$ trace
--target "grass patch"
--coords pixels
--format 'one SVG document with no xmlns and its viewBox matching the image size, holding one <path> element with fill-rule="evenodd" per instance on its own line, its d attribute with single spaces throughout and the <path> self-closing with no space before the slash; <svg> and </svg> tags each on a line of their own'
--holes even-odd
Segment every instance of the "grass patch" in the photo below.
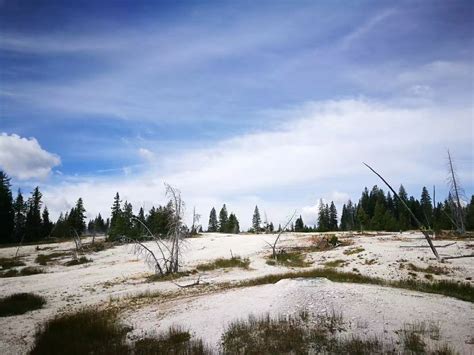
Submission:
<svg viewBox="0 0 474 355">
<path fill-rule="evenodd" d="M 196 271 L 192 270 L 194 271 L 183 271 L 165 275 L 156 274 L 152 274 L 152 275 L 146 277 L 147 282 L 157 282 L 168 281 L 172 281 L 179 278 L 191 275 L 196 273 Z"/>
<path fill-rule="evenodd" d="M 105 241 L 97 241 L 99 242 L 90 243 L 88 244 L 83 246 L 83 249 L 88 252 L 98 252 L 106 250 L 114 247 L 115 245 L 114 243 Z"/>
<path fill-rule="evenodd" d="M 46 301 L 43 297 L 30 293 L 18 293 L 0 299 L 0 317 L 5 317 L 15 315 L 20 315 L 32 310 L 41 309 L 46 302 Z"/>
<path fill-rule="evenodd" d="M 428 274 L 443 275 L 448 275 L 450 272 L 448 268 L 446 267 L 439 266 L 435 265 L 429 265 L 429 266 L 425 268 L 416 266 L 412 263 L 408 263 L 406 266 L 407 269 L 412 271 L 419 272 L 423 272 Z"/>
<path fill-rule="evenodd" d="M 343 254 L 348 255 L 358 254 L 365 251 L 366 250 L 362 247 L 358 247 L 354 248 L 348 249 L 343 252 Z"/>
<path fill-rule="evenodd" d="M 36 256 L 35 262 L 39 264 L 44 266 L 48 264 L 49 262 L 54 261 L 59 258 L 61 258 L 65 256 L 69 256 L 71 254 L 67 252 L 54 252 L 56 253 L 46 254 L 40 254 Z"/>
<path fill-rule="evenodd" d="M 110 311 L 98 311 L 94 309 L 85 309 L 73 314 L 59 315 L 45 323 L 36 333 L 36 339 L 31 354 L 127 354 L 128 348 L 125 342 L 125 336 L 128 330 L 117 323 L 117 313 Z"/>
<path fill-rule="evenodd" d="M 283 251 L 282 253 L 277 254 L 275 260 L 271 255 L 268 259 L 266 263 L 269 265 L 280 265 L 288 267 L 308 267 L 313 263 L 305 261 L 305 254 L 297 251 L 287 252 Z"/>
<path fill-rule="evenodd" d="M 68 261 L 63 265 L 68 266 L 73 266 L 82 264 L 89 263 L 93 261 L 92 259 L 89 259 L 84 256 L 82 256 L 82 257 Z"/>
<path fill-rule="evenodd" d="M 223 268 L 230 268 L 237 267 L 245 269 L 249 269 L 250 262 L 249 258 L 243 259 L 239 256 L 234 256 L 228 259 L 224 258 L 219 258 L 213 261 L 214 262 L 199 264 L 196 268 L 197 270 L 202 271 L 208 271 Z"/>
<path fill-rule="evenodd" d="M 119 355 L 126 354 L 208 354 L 212 352 L 206 348 L 201 340 L 192 340 L 190 333 L 180 328 L 172 327 L 165 333 L 156 335 L 157 337 L 141 339 L 134 344 L 127 344 L 126 335 L 131 329 L 120 324 L 116 312 L 104 310 L 100 311 L 90 308 L 71 314 L 59 315 L 48 321 L 37 331 L 35 342 L 30 354 L 34 355 L 45 354 L 53 355 L 58 354 L 115 354 Z"/>
<path fill-rule="evenodd" d="M 13 267 L 21 266 L 25 266 L 25 263 L 20 260 L 17 258 L 0 258 L 0 267 L 3 269 L 9 269 Z"/>
<path fill-rule="evenodd" d="M 166 333 L 159 335 L 155 338 L 147 338 L 139 340 L 134 344 L 133 349 L 135 354 L 204 354 L 212 354 L 213 352 L 205 346 L 201 339 L 192 340 L 190 332 L 178 327 L 170 327 Z"/>
<path fill-rule="evenodd" d="M 41 269 L 36 267 L 30 267 L 32 266 L 23 268 L 19 271 L 16 269 L 11 269 L 1 274 L 0 275 L 1 278 L 15 277 L 26 276 L 43 273 L 45 272 Z"/>
<path fill-rule="evenodd" d="M 258 278 L 242 281 L 237 285 L 241 287 L 248 287 L 265 284 L 275 283 L 283 279 L 298 278 L 326 278 L 331 281 L 336 282 L 344 282 L 364 284 L 371 284 L 411 290 L 416 291 L 443 295 L 474 303 L 474 288 L 469 282 L 459 282 L 442 280 L 434 282 L 428 282 L 406 279 L 408 280 L 390 281 L 379 278 L 366 276 L 356 273 L 338 271 L 332 268 L 319 268 L 310 270 L 288 272 L 288 273 L 268 275 Z"/>
<path fill-rule="evenodd" d="M 338 259 L 324 263 L 324 266 L 330 268 L 342 267 L 346 265 L 346 261 L 341 259 Z"/>
<path fill-rule="evenodd" d="M 327 316 L 318 316 L 309 324 L 307 313 L 301 311 L 299 316 L 280 316 L 272 318 L 268 314 L 258 317 L 250 316 L 245 320 L 234 321 L 229 325 L 222 336 L 223 354 L 298 354 L 319 353 L 342 354 L 358 354 L 383 353 L 385 345 L 379 340 L 370 338 L 366 339 L 354 336 L 347 338 L 339 336 L 332 330 Z M 341 315 L 336 317 L 338 322 L 343 320 Z"/>
</svg>

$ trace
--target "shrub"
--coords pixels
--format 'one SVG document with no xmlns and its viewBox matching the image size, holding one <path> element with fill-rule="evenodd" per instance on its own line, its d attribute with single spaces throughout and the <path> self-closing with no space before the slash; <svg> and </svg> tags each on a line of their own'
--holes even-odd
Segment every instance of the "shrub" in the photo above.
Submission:
<svg viewBox="0 0 474 355">
<path fill-rule="evenodd" d="M 38 309 L 42 308 L 46 301 L 43 297 L 30 293 L 18 293 L 0 299 L 0 317 L 3 317 L 23 314 L 29 311 Z"/>
</svg>

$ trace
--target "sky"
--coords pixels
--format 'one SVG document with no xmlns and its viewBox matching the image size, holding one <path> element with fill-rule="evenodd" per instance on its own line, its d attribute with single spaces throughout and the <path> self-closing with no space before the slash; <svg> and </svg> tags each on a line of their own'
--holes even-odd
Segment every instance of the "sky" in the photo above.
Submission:
<svg viewBox="0 0 474 355">
<path fill-rule="evenodd" d="M 364 186 L 383 185 L 361 162 L 369 163 L 397 188 L 401 184 L 418 199 L 423 186 L 436 186 L 438 199 L 447 196 L 447 149 L 451 152 L 467 199 L 474 193 L 474 3 L 470 1 L 142 1 L 40 1 L 0 0 L 0 166 L 12 179 L 12 187 L 27 194 L 38 184 L 53 218 L 72 207 L 78 198 L 83 197 L 88 216 L 108 215 L 116 191 L 136 209 L 165 203 L 164 181 L 180 189 L 190 217 L 194 205 L 206 227 L 210 209 L 226 203 L 228 210 L 236 213 L 242 227 L 249 228 L 255 204 L 273 223 L 282 223 L 296 209 L 307 225 L 315 224 L 318 200 L 334 201 L 339 208 L 350 198 L 357 202 Z"/>
</svg>

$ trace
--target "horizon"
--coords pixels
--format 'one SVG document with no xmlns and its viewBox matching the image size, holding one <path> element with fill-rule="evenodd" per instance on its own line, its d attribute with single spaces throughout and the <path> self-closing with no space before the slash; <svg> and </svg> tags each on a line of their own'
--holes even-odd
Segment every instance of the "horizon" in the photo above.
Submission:
<svg viewBox="0 0 474 355">
<path fill-rule="evenodd" d="M 88 217 L 109 216 L 115 191 L 137 211 L 141 206 L 146 210 L 165 201 L 163 181 L 181 190 L 189 216 L 195 206 L 205 226 L 212 206 L 218 211 L 224 203 L 237 215 L 243 229 L 248 229 L 255 204 L 277 226 L 296 208 L 308 226 L 320 198 L 335 202 L 340 216 L 341 207 L 349 198 L 356 203 L 364 187 L 378 186 L 388 192 L 380 180 L 361 163 L 365 161 L 382 174 L 396 190 L 400 184 L 418 200 L 424 185 L 432 195 L 432 185 L 436 186 L 437 201 L 446 198 L 447 152 L 449 148 L 467 198 L 474 194 L 473 96 L 474 92 L 473 3 L 468 1 L 379 3 L 288 2 L 144 2 L 84 3 L 0 1 L 0 168 L 12 178 L 13 194 L 21 187 L 24 197 L 38 184 L 53 219 L 71 208 L 79 197 L 83 197 Z"/>
</svg>

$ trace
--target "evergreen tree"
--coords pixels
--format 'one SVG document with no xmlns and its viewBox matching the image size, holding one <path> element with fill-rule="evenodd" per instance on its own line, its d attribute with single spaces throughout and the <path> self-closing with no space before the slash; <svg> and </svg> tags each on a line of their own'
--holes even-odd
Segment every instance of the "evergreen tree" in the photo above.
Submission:
<svg viewBox="0 0 474 355">
<path fill-rule="evenodd" d="M 52 238 L 57 238 L 59 239 L 64 238 L 68 236 L 70 236 L 71 233 L 70 228 L 67 221 L 69 216 L 68 215 L 64 216 L 62 212 L 61 212 L 59 216 L 51 233 Z"/>
<path fill-rule="evenodd" d="M 50 221 L 49 216 L 49 212 L 46 206 L 45 207 L 43 210 L 42 217 L 42 233 L 41 231 L 42 238 L 46 238 L 50 236 L 53 227 L 53 223 Z"/>
<path fill-rule="evenodd" d="M 219 225 L 218 229 L 220 233 L 225 233 L 228 222 L 228 211 L 227 213 L 226 205 L 224 204 L 220 211 L 219 216 Z"/>
<path fill-rule="evenodd" d="M 82 198 L 79 198 L 76 203 L 75 207 L 72 210 L 69 217 L 70 223 L 70 227 L 74 229 L 81 236 L 86 229 L 86 225 L 85 221 L 86 217 L 85 214 L 86 210 L 85 210 Z"/>
<path fill-rule="evenodd" d="M 95 217 L 94 224 L 95 232 L 98 233 L 105 233 L 107 230 L 106 224 L 105 223 L 100 213 L 99 213 L 96 218 Z"/>
<path fill-rule="evenodd" d="M 337 231 L 338 227 L 338 223 L 337 210 L 332 200 L 329 209 L 329 230 L 333 231 Z"/>
<path fill-rule="evenodd" d="M 111 216 L 109 230 L 109 236 L 111 239 L 115 239 L 121 235 L 121 231 L 120 228 L 122 211 L 121 206 L 121 202 L 120 197 L 118 192 L 117 192 L 114 198 L 113 204 L 111 210 Z"/>
<path fill-rule="evenodd" d="M 25 227 L 25 240 L 29 242 L 33 241 L 37 241 L 41 239 L 42 224 L 41 217 L 41 210 L 42 200 L 41 202 L 42 195 L 37 186 L 32 193 L 32 196 L 28 199 L 26 220 Z"/>
<path fill-rule="evenodd" d="M 432 216 L 433 214 L 432 201 L 428 191 L 426 187 L 423 187 L 420 201 L 422 217 L 420 220 L 421 222 L 422 220 L 427 227 L 432 225 Z"/>
<path fill-rule="evenodd" d="M 213 207 L 210 212 L 209 220 L 208 225 L 208 232 L 217 232 L 218 230 L 218 224 L 216 211 L 214 207 Z"/>
<path fill-rule="evenodd" d="M 372 230 L 375 230 L 379 231 L 384 230 L 385 226 L 385 215 L 386 211 L 384 206 L 382 202 L 377 201 L 375 207 L 374 211 L 374 215 L 371 220 L 370 225 Z"/>
<path fill-rule="evenodd" d="M 258 206 L 255 206 L 254 212 L 252 220 L 252 227 L 254 231 L 254 233 L 258 233 L 260 231 L 261 225 L 261 219 L 259 211 Z"/>
<path fill-rule="evenodd" d="M 127 201 L 125 201 L 121 218 L 121 235 L 123 235 L 127 237 L 135 237 L 137 236 L 136 232 L 138 230 L 134 229 L 133 214 L 133 209 L 132 204 Z"/>
<path fill-rule="evenodd" d="M 369 223 L 370 219 L 369 217 L 363 208 L 359 204 L 357 211 L 357 225 L 361 232 L 362 231 L 367 230 L 369 227 Z"/>
<path fill-rule="evenodd" d="M 0 171 L 0 243 L 9 243 L 13 241 L 14 224 L 14 220 L 15 214 L 13 206 L 13 199 L 10 187 L 10 178 L 2 171 Z"/>
<path fill-rule="evenodd" d="M 466 230 L 473 231 L 474 231 L 474 195 L 472 195 L 471 198 L 470 202 L 466 207 L 465 220 Z"/>
<path fill-rule="evenodd" d="M 226 233 L 230 233 L 237 234 L 240 232 L 240 228 L 238 220 L 235 214 L 233 213 L 232 212 L 229 216 L 229 218 L 227 224 Z"/>
<path fill-rule="evenodd" d="M 318 212 L 317 227 L 319 232 L 324 232 L 329 231 L 330 227 L 330 216 L 329 209 L 328 205 L 323 203 L 322 199 L 320 199 Z"/>
<path fill-rule="evenodd" d="M 305 228 L 305 226 L 301 215 L 296 219 L 294 227 L 296 233 L 297 232 L 303 232 Z"/>
<path fill-rule="evenodd" d="M 20 242 L 25 233 L 26 220 L 27 208 L 27 204 L 25 203 L 20 189 L 19 188 L 18 193 L 13 206 L 14 210 L 14 224 L 13 241 L 17 243 Z"/>
<path fill-rule="evenodd" d="M 395 202 L 395 206 L 396 216 L 398 219 L 398 223 L 400 230 L 407 230 L 410 228 L 411 224 L 411 218 L 409 213 L 403 205 L 397 198 L 394 202 Z M 398 194 L 399 198 L 405 202 L 406 203 L 408 203 L 408 197 L 406 191 L 403 186 L 404 185 L 400 185 L 399 191 Z"/>
</svg>

